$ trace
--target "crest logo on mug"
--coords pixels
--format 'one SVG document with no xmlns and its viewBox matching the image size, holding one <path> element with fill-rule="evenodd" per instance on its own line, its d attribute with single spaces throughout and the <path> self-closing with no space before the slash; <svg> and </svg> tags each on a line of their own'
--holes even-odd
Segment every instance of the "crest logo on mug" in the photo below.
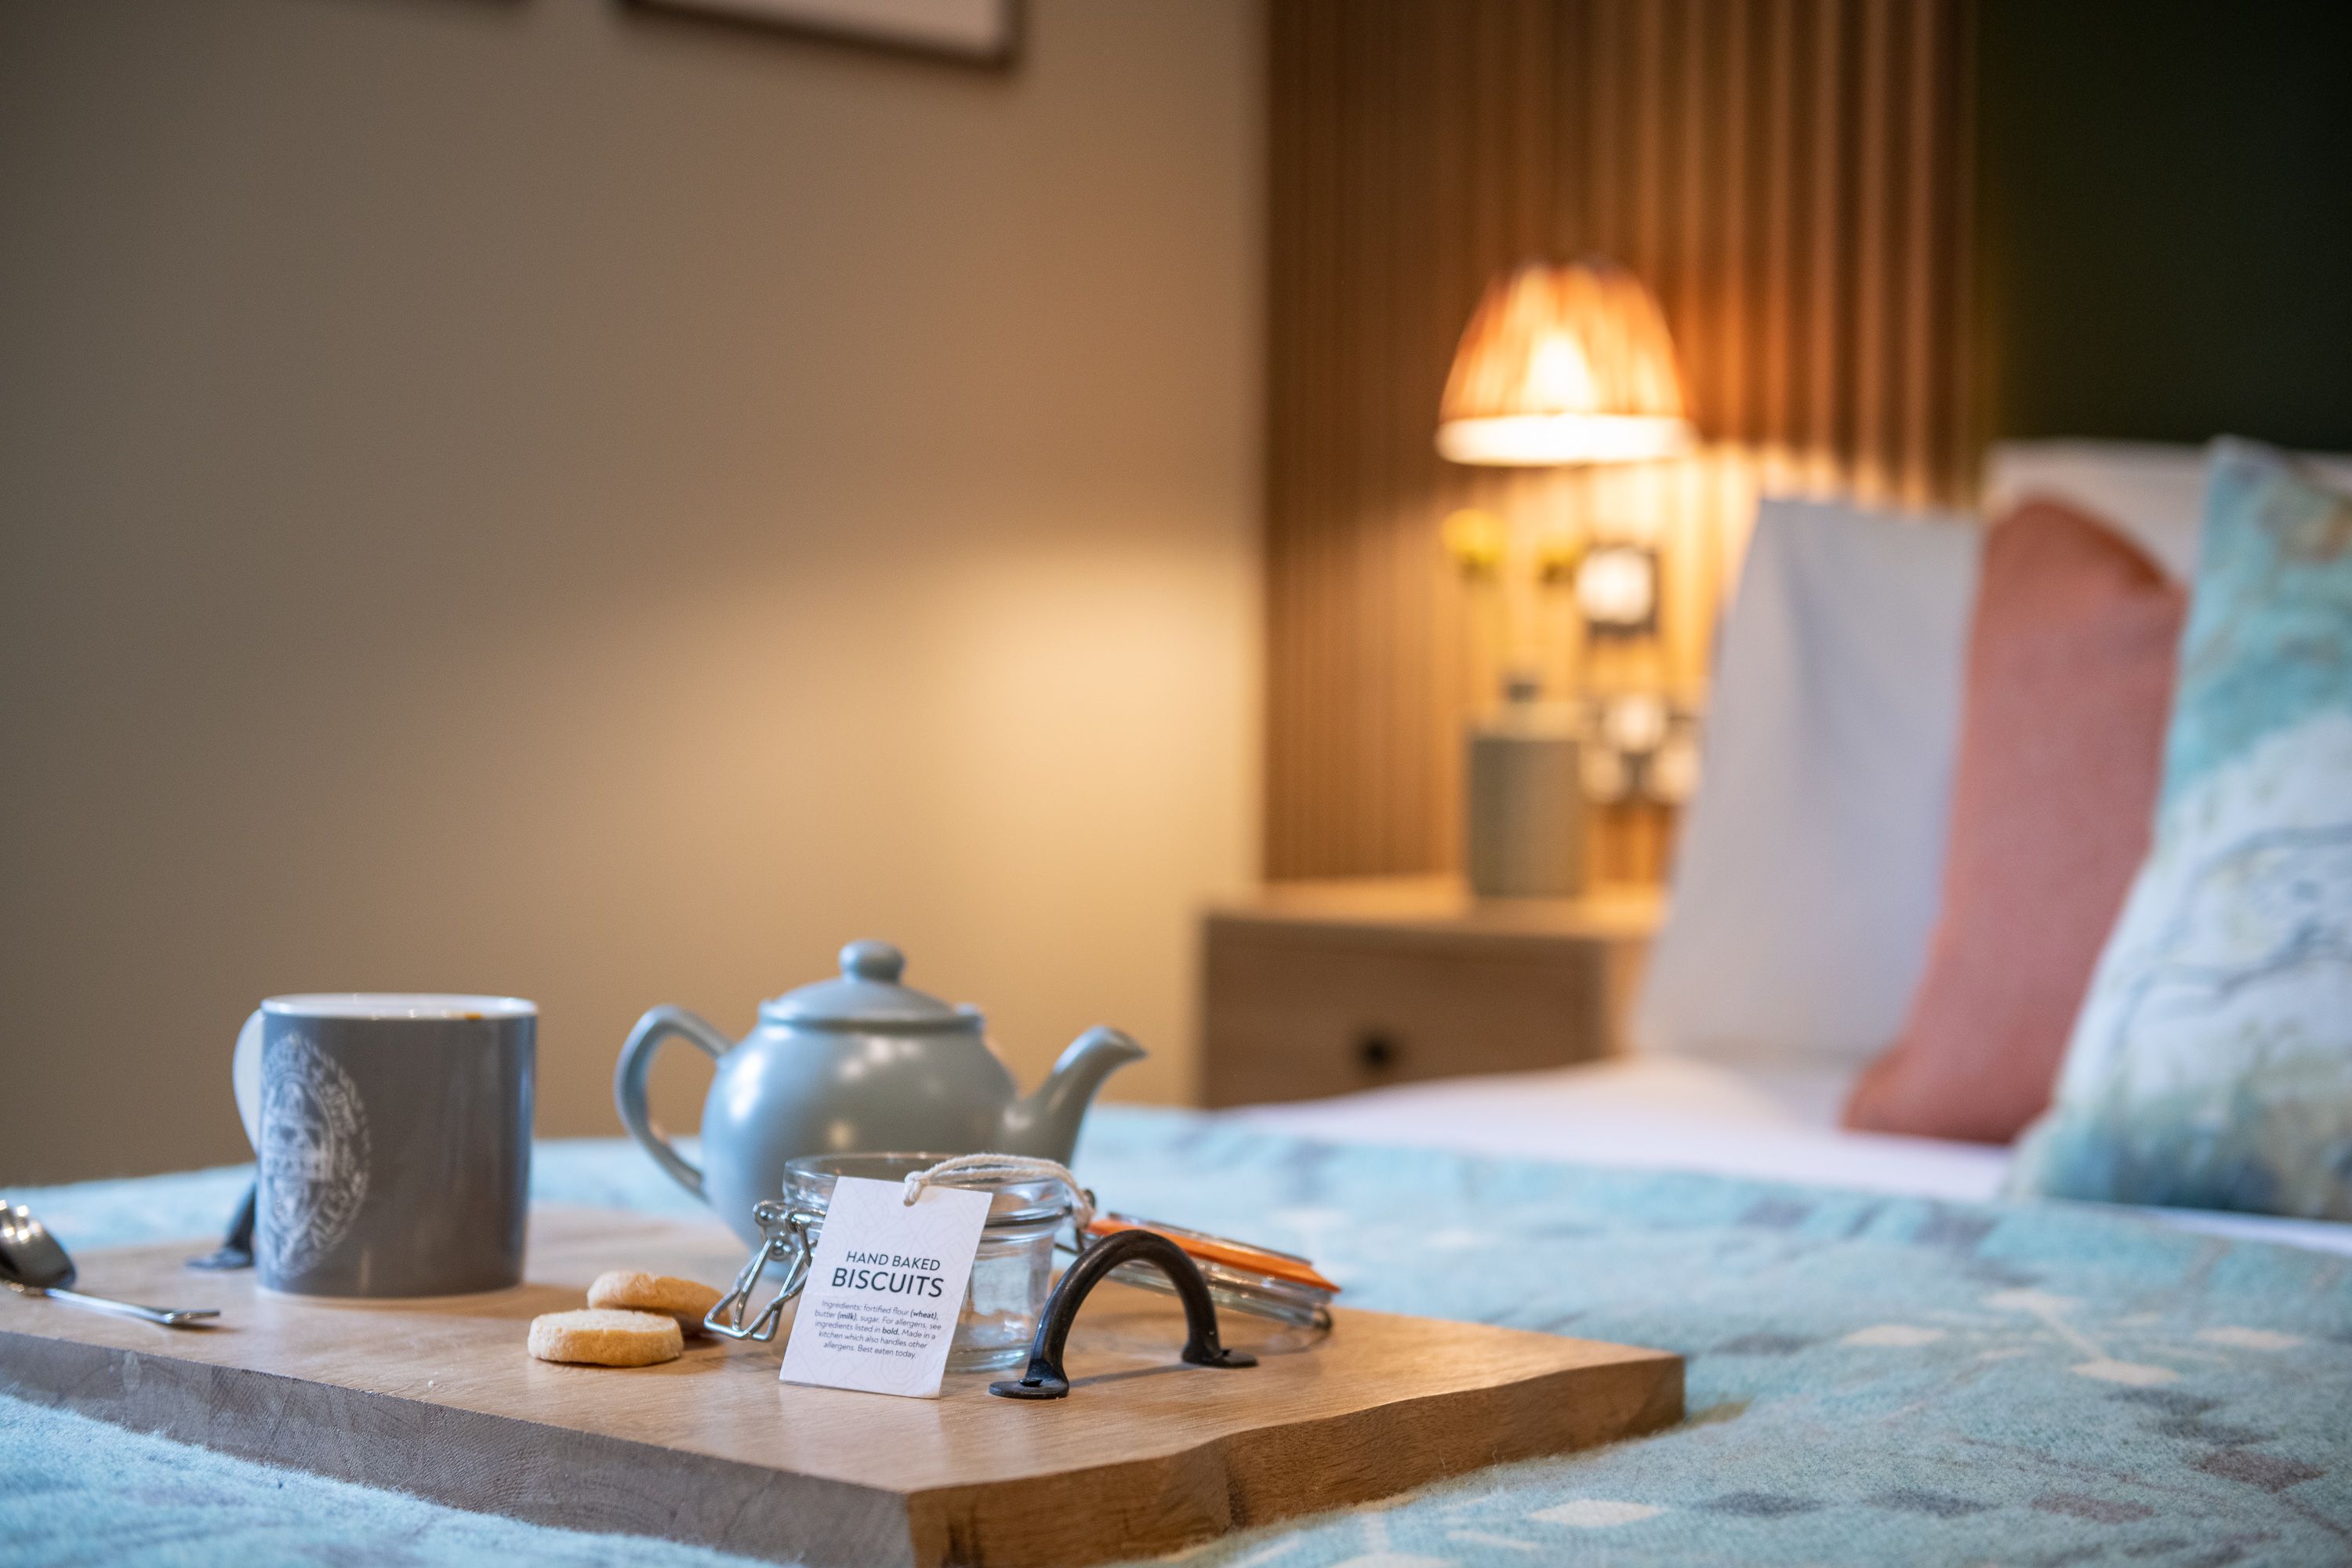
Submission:
<svg viewBox="0 0 2352 1568">
<path fill-rule="evenodd" d="M 257 1228 L 257 1238 L 273 1274 L 299 1274 L 331 1249 L 348 1231 L 366 1197 L 370 1146 L 365 1111 L 351 1075 L 301 1036 L 289 1036 L 268 1045 L 261 1119 L 261 1190 L 269 1195 L 268 1214 Z"/>
</svg>

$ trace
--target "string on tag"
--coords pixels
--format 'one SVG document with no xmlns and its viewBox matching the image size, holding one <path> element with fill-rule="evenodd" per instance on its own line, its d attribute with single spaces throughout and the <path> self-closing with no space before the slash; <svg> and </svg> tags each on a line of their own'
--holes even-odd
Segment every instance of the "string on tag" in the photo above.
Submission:
<svg viewBox="0 0 2352 1568">
<path fill-rule="evenodd" d="M 1072 1222 L 1081 1244 L 1096 1214 L 1093 1195 L 1065 1165 L 1046 1159 L 982 1152 L 951 1157 L 925 1169 L 908 1173 L 903 1180 L 903 1204 L 915 1205 L 924 1189 L 937 1182 L 948 1185 L 947 1177 L 970 1176 L 999 1181 L 1053 1180 L 1063 1184 L 1071 1195 Z"/>
</svg>

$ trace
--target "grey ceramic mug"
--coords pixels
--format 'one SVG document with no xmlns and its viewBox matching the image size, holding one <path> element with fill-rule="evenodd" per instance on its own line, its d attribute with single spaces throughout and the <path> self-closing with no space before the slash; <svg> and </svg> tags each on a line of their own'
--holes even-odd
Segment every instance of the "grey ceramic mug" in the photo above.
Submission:
<svg viewBox="0 0 2352 1568">
<path fill-rule="evenodd" d="M 261 1284 L 275 1290 L 314 1296 L 385 1298 L 473 1293 L 507 1288 L 520 1281 L 526 1225 L 534 1079 L 536 1005 L 518 998 L 437 994 L 346 994 L 279 996 L 265 1002 L 241 1031 L 233 1068 L 236 1096 L 258 1163 L 255 1256 Z"/>
</svg>

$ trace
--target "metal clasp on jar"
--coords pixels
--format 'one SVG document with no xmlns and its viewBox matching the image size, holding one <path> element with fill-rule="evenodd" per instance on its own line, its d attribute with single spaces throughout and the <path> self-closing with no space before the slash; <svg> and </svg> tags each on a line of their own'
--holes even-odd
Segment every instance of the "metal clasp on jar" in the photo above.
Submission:
<svg viewBox="0 0 2352 1568">
<path fill-rule="evenodd" d="M 785 1306 L 799 1293 L 808 1276 L 814 1251 L 808 1226 L 824 1219 L 821 1214 L 772 1200 L 758 1204 L 753 1215 L 761 1230 L 761 1240 L 740 1269 L 730 1290 L 707 1313 L 703 1321 L 706 1330 L 735 1340 L 773 1341 Z M 784 1264 L 784 1277 L 775 1295 L 750 1323 L 743 1321 L 753 1294 L 771 1261 Z"/>
</svg>

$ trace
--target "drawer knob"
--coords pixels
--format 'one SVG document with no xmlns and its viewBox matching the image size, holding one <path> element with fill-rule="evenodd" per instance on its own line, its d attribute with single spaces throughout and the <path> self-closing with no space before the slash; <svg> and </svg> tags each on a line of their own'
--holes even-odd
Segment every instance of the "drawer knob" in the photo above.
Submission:
<svg viewBox="0 0 2352 1568">
<path fill-rule="evenodd" d="M 1402 1053 L 1397 1042 L 1386 1033 L 1371 1032 L 1361 1036 L 1357 1044 L 1358 1059 L 1363 1068 L 1373 1072 L 1384 1071 L 1395 1066 Z"/>
</svg>

